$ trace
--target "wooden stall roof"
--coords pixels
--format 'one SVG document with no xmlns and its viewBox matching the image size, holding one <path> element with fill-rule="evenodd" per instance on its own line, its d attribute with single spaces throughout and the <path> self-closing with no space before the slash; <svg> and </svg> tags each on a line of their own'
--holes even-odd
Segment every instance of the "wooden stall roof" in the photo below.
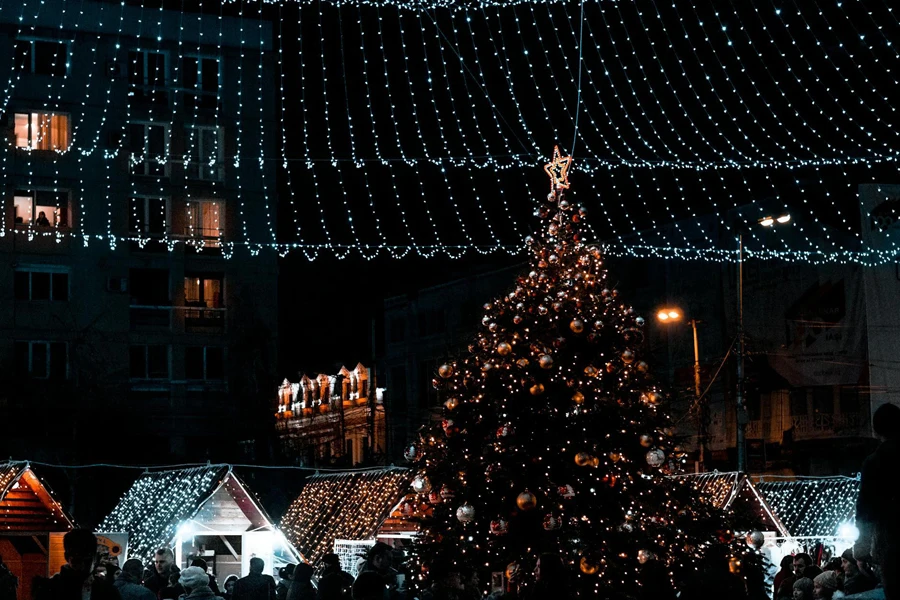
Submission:
<svg viewBox="0 0 900 600">
<path fill-rule="evenodd" d="M 307 560 L 316 561 L 324 554 L 331 552 L 335 539 L 364 540 L 374 538 L 394 507 L 407 491 L 411 477 L 409 470 L 398 468 L 389 468 L 378 470 L 317 474 L 309 478 L 300 495 L 291 505 L 279 524 L 290 542 L 303 553 Z"/>
<path fill-rule="evenodd" d="M 760 476 L 755 484 L 784 524 L 792 537 L 836 537 L 842 524 L 855 522 L 856 502 L 859 491 L 859 479 L 847 477 L 810 477 L 790 479 Z"/>
<path fill-rule="evenodd" d="M 65 532 L 73 529 L 73 523 L 49 490 L 38 478 L 27 463 L 23 462 L 0 463 L 0 534 L 31 534 L 53 532 Z"/>
</svg>

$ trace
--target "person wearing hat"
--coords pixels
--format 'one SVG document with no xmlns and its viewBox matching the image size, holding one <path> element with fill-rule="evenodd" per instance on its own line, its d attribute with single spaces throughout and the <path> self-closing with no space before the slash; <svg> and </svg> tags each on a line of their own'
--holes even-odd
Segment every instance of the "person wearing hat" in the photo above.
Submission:
<svg viewBox="0 0 900 600">
<path fill-rule="evenodd" d="M 816 600 L 832 600 L 844 597 L 844 593 L 838 590 L 838 578 L 835 572 L 831 571 L 825 571 L 816 576 L 813 580 L 814 587 L 813 591 L 813 595 Z"/>
<path fill-rule="evenodd" d="M 189 567 L 180 572 L 179 584 L 185 589 L 186 593 L 183 600 L 215 600 L 216 597 L 209 586 L 209 576 L 201 567 Z"/>
<path fill-rule="evenodd" d="M 843 590 L 848 595 L 858 594 L 873 589 L 877 586 L 877 581 L 872 577 L 861 571 L 851 549 L 846 549 L 841 556 L 841 564 L 844 575 L 844 581 Z"/>
</svg>

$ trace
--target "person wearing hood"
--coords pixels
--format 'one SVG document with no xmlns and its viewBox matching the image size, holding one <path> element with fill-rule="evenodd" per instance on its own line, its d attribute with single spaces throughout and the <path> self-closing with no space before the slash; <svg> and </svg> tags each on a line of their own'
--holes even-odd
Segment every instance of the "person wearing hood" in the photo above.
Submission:
<svg viewBox="0 0 900 600">
<path fill-rule="evenodd" d="M 861 571 L 851 549 L 846 549 L 841 556 L 841 564 L 844 576 L 843 591 L 848 595 L 856 594 L 868 591 L 874 589 L 877 585 L 877 581 L 872 577 Z"/>
<path fill-rule="evenodd" d="M 148 589 L 141 585 L 141 577 L 143 569 L 143 565 L 139 559 L 128 559 L 123 565 L 120 573 L 113 583 L 114 587 L 118 590 L 122 600 L 156 600 L 156 595 Z"/>
<path fill-rule="evenodd" d="M 34 600 L 122 600 L 119 592 L 108 582 L 94 578 L 92 574 L 97 560 L 97 537 L 88 529 L 74 529 L 63 536 L 64 557 L 66 561 L 58 573 L 49 580 L 41 578 L 36 579 L 33 594 Z"/>
<path fill-rule="evenodd" d="M 816 600 L 831 600 L 844 597 L 844 593 L 838 590 L 838 578 L 835 572 L 831 571 L 825 571 L 816 576 L 813 580 L 814 587 L 813 591 L 813 595 Z"/>
<path fill-rule="evenodd" d="M 189 567 L 181 571 L 178 582 L 185 590 L 184 600 L 214 600 L 216 597 L 209 586 L 209 576 L 201 567 Z"/>
<path fill-rule="evenodd" d="M 312 567 L 307 563 L 300 563 L 295 568 L 292 575 L 292 581 L 287 596 L 287 600 L 316 600 L 317 593 L 311 582 L 313 571 Z"/>
</svg>

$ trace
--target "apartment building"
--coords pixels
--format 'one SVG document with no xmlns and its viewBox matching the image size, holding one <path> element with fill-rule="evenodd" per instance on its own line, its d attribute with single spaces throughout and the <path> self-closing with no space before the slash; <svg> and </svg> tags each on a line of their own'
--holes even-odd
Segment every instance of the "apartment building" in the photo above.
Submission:
<svg viewBox="0 0 900 600">
<path fill-rule="evenodd" d="M 247 242 L 273 239 L 275 222 L 274 160 L 275 135 L 264 132 L 276 122 L 271 24 L 212 14 L 189 13 L 122 3 L 88 1 L 0 11 L 0 81 L 6 82 L 0 108 L 6 136 L 0 155 L 0 189 L 3 203 L 0 251 L 0 367 L 2 373 L 0 453 L 71 460 L 70 452 L 158 459 L 220 457 L 248 424 L 246 415 L 266 408 L 256 381 L 271 380 L 266 370 L 275 362 L 277 321 L 275 255 Z M 93 450 L 82 443 L 93 438 Z"/>
</svg>

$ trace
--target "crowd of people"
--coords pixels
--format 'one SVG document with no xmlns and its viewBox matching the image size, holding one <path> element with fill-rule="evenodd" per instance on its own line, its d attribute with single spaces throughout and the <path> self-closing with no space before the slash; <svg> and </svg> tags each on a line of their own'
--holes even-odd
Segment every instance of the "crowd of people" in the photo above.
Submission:
<svg viewBox="0 0 900 600">
<path fill-rule="evenodd" d="M 785 556 L 782 560 L 774 584 L 774 600 L 828 600 L 852 597 L 872 591 L 879 587 L 879 579 L 869 564 L 854 557 L 852 549 L 847 549 L 841 555 L 830 560 L 823 565 L 817 565 L 811 556 L 806 553 Z"/>
</svg>

